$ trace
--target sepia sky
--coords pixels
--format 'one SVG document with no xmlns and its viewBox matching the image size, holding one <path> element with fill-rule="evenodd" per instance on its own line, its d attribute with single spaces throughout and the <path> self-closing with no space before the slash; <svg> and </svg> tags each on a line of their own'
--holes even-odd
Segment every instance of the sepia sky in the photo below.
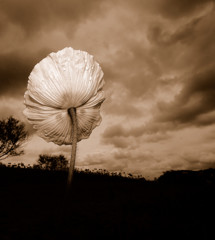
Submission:
<svg viewBox="0 0 215 240">
<path fill-rule="evenodd" d="M 103 120 L 100 126 L 95 129 L 89 139 L 81 141 L 78 145 L 78 153 L 76 166 L 80 168 L 102 168 L 111 171 L 119 171 L 140 174 L 149 179 L 157 177 L 167 170 L 189 169 L 196 170 L 215 167 L 215 11 L 215 1 L 186 0 L 126 0 L 49 0 L 45 1 L 21 0 L 0 1 L 0 107 L 1 119 L 6 118 L 12 115 L 25 123 L 30 135 L 29 139 L 24 148 L 25 155 L 8 159 L 10 163 L 23 162 L 27 164 L 34 164 L 40 154 L 63 154 L 69 159 L 72 146 L 58 146 L 52 143 L 47 143 L 37 136 L 35 132 L 27 122 L 22 112 L 24 109 L 23 98 L 27 85 L 28 77 L 35 64 L 49 54 L 70 46 L 74 48 L 89 52 L 100 64 L 104 72 L 106 97 L 101 109 L 101 113 Z"/>
</svg>

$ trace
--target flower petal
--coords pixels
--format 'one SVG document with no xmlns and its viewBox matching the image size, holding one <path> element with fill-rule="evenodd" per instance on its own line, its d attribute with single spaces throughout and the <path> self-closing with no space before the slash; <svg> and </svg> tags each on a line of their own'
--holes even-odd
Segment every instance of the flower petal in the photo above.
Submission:
<svg viewBox="0 0 215 240">
<path fill-rule="evenodd" d="M 38 102 L 44 105 L 51 107 L 59 108 L 63 108 L 67 109 L 71 107 L 77 107 L 84 104 L 86 102 L 104 85 L 103 74 L 102 70 L 98 63 L 94 60 L 92 55 L 90 55 L 86 52 L 75 50 L 71 48 L 66 48 L 56 53 L 52 53 L 36 65 L 32 71 L 29 77 L 28 90 L 32 98 Z"/>
<path fill-rule="evenodd" d="M 102 119 L 100 115 L 100 109 L 99 111 L 100 105 L 99 103 L 97 106 L 90 108 L 81 108 L 77 109 L 78 125 L 78 139 L 85 139 L 89 137 L 93 129 L 100 124 Z"/>
<path fill-rule="evenodd" d="M 66 110 L 61 110 L 61 111 L 48 117 L 35 126 L 37 128 L 38 134 L 39 135 L 47 141 L 51 141 L 59 145 L 66 144 L 72 144 L 72 127 L 71 120 Z"/>
<path fill-rule="evenodd" d="M 60 145 L 63 144 L 71 144 L 72 142 L 71 133 L 72 135 L 72 127 L 71 120 L 66 109 L 58 109 L 52 108 L 42 105 L 31 98 L 28 91 L 26 91 L 25 96 L 25 103 L 27 107 L 24 111 L 24 115 L 28 118 L 29 123 L 33 124 L 33 126 L 41 137 L 48 141 L 52 141 Z"/>
<path fill-rule="evenodd" d="M 30 96 L 28 91 L 26 91 L 25 96 L 25 103 L 27 107 L 24 111 L 24 113 L 28 120 L 33 126 L 37 131 L 39 136 L 43 137 L 47 142 L 51 141 L 59 145 L 66 144 L 72 144 L 72 123 L 69 115 L 67 109 L 57 109 L 45 106 L 37 102 Z M 101 118 L 99 109 L 101 104 L 105 99 L 103 91 L 99 91 L 95 96 L 90 99 L 87 103 L 76 109 L 77 118 L 78 126 L 78 141 L 85 139 L 89 137 L 93 129 L 100 124 Z"/>
<path fill-rule="evenodd" d="M 102 88 L 104 84 L 103 73 L 98 63 L 94 61 L 93 57 L 86 52 L 78 51 L 71 48 L 66 48 L 56 53 L 52 53 L 36 65 L 29 76 L 28 87 L 24 97 L 26 108 L 24 112 L 28 120 L 38 132 L 41 137 L 48 141 L 51 141 L 57 144 L 72 144 L 72 134 L 73 128 L 71 119 L 68 113 L 68 109 L 72 107 L 76 108 L 78 127 L 78 141 L 85 138 L 88 138 L 94 128 L 101 123 L 101 118 L 99 110 L 101 104 L 105 98 Z"/>
<path fill-rule="evenodd" d="M 89 137 L 93 129 L 100 124 L 102 119 L 100 115 L 100 107 L 105 98 L 104 96 L 104 92 L 102 91 L 100 91 L 86 103 L 82 106 L 81 106 L 76 109 L 78 124 L 78 135 L 80 139 L 84 139 Z"/>
</svg>

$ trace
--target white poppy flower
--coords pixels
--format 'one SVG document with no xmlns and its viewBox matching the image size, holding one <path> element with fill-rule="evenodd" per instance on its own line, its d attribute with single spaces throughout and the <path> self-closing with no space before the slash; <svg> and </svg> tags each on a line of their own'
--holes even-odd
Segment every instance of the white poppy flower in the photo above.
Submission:
<svg viewBox="0 0 215 240">
<path fill-rule="evenodd" d="M 73 107 L 76 111 L 77 125 L 77 141 L 88 138 L 94 128 L 99 125 L 101 121 L 100 110 L 100 105 L 105 99 L 104 92 L 102 88 L 104 84 L 103 73 L 100 66 L 93 58 L 93 56 L 84 51 L 76 50 L 69 47 L 55 53 L 51 53 L 34 67 L 29 77 L 27 90 L 25 93 L 25 100 L 24 102 L 26 106 L 24 113 L 28 120 L 33 126 L 41 137 L 48 141 L 51 141 L 59 145 L 66 144 L 72 144 L 72 137 L 73 125 L 68 110 Z"/>
</svg>

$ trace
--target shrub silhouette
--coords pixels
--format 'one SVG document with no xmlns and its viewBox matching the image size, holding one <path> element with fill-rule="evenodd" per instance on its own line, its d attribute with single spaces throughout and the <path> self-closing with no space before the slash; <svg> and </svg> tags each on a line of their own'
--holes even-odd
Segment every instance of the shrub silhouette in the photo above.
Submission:
<svg viewBox="0 0 215 240">
<path fill-rule="evenodd" d="M 25 127 L 23 123 L 22 123 L 18 120 L 12 117 L 10 117 L 6 120 L 0 120 L 0 160 L 6 159 L 7 157 L 12 156 L 17 156 L 22 154 L 25 152 L 22 150 L 20 150 L 21 147 L 26 140 L 27 138 L 27 132 L 25 131 Z"/>
<path fill-rule="evenodd" d="M 63 170 L 67 169 L 68 165 L 68 161 L 67 160 L 63 155 L 55 156 L 48 155 L 44 154 L 45 155 L 39 155 L 39 159 L 37 161 L 38 164 L 33 166 L 33 168 L 37 168 L 49 170 Z"/>
</svg>

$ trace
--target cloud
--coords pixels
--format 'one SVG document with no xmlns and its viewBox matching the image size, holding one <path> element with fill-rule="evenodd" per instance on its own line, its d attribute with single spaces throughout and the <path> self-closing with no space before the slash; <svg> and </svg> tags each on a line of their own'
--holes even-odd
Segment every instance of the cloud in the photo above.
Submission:
<svg viewBox="0 0 215 240">
<path fill-rule="evenodd" d="M 193 39 L 198 33 L 198 26 L 201 21 L 202 21 L 203 17 L 201 16 L 202 17 L 197 17 L 193 19 L 189 20 L 182 25 L 172 30 L 173 29 L 170 30 L 166 28 L 166 25 L 160 24 L 154 24 L 150 27 L 149 27 L 147 35 L 150 40 L 155 44 L 158 44 L 163 46 L 164 47 L 168 48 L 172 46 L 172 45 L 176 45 L 177 43 L 188 44 L 190 45 L 192 43 Z"/>
<path fill-rule="evenodd" d="M 102 141 L 103 144 L 111 144 L 118 148 L 127 148 L 131 147 L 132 143 L 128 138 L 120 137 L 114 137 L 112 138 L 103 138 Z"/>
<path fill-rule="evenodd" d="M 214 128 L 210 129 L 210 131 L 204 135 L 204 141 L 207 142 L 211 142 L 215 141 L 215 127 L 214 127 L 215 125 L 213 125 Z"/>
<path fill-rule="evenodd" d="M 118 47 L 122 48 L 113 56 L 114 67 L 110 63 L 107 67 L 111 73 L 112 78 L 108 79 L 111 81 L 122 85 L 120 89 L 124 89 L 127 93 L 127 97 L 131 100 L 131 97 L 136 98 L 145 98 L 144 94 L 153 89 L 155 85 L 155 81 L 157 78 L 160 72 L 159 68 L 157 64 L 152 57 L 148 55 L 148 50 L 144 48 L 144 45 L 141 45 L 140 42 L 134 40 L 133 38 L 132 42 L 125 39 L 125 43 Z"/>
<path fill-rule="evenodd" d="M 8 22 L 21 27 L 28 36 L 32 35 L 36 32 L 43 30 L 44 31 L 52 29 L 67 28 L 67 23 L 70 30 L 68 31 L 74 31 L 77 26 L 77 23 L 84 21 L 89 17 L 93 17 L 97 16 L 102 13 L 101 8 L 102 1 L 95 0 L 93 1 L 63 0 L 51 1 L 51 0 L 43 2 L 44 1 L 33 1 L 35 0 L 28 1 L 22 0 L 18 2 L 17 1 L 9 0 L 9 1 L 1 3 L 1 8 L 0 14 L 3 15 L 6 20 L 5 24 L 0 27 L 3 28 L 7 28 Z"/>
<path fill-rule="evenodd" d="M 110 142 L 114 143 L 113 139 L 117 137 L 122 137 L 126 138 L 130 136 L 135 137 L 139 137 L 143 135 L 152 134 L 161 134 L 158 138 L 155 135 L 155 139 L 164 139 L 166 138 L 165 134 L 169 131 L 175 131 L 182 128 L 186 128 L 190 126 L 202 126 L 213 125 L 215 122 L 215 88 L 214 84 L 215 74 L 213 68 L 202 73 L 197 74 L 193 76 L 187 82 L 180 94 L 178 94 L 172 102 L 157 102 L 157 108 L 153 109 L 154 113 L 153 118 L 149 121 L 143 124 L 137 125 L 127 128 L 123 127 L 126 126 L 121 124 L 116 124 L 109 127 L 103 132 L 102 137 Z"/>
<path fill-rule="evenodd" d="M 133 150 L 130 151 L 122 149 L 117 149 L 119 150 L 113 150 L 110 152 L 105 154 L 103 153 L 99 153 L 91 154 L 87 155 L 83 163 L 85 167 L 87 166 L 90 168 L 101 168 L 101 167 L 109 171 L 119 171 L 123 172 L 123 171 L 128 173 L 130 172 L 138 174 L 141 172 L 134 167 L 135 166 L 140 165 L 138 166 L 149 164 L 149 163 L 153 158 L 152 154 L 149 152 L 141 152 Z"/>
<path fill-rule="evenodd" d="M 183 167 L 186 166 L 186 169 L 196 170 L 212 168 L 215 168 L 215 160 L 214 162 L 215 156 L 215 151 L 211 149 L 210 151 L 204 151 L 192 152 L 194 151 L 187 152 L 182 155 L 182 157 L 185 161 Z"/>
<path fill-rule="evenodd" d="M 170 126 L 165 125 L 161 126 L 160 124 L 155 125 L 151 124 L 152 125 L 146 125 L 130 128 L 124 128 L 121 124 L 117 124 L 112 126 L 105 129 L 101 136 L 101 143 L 104 144 L 108 144 L 112 145 L 117 148 L 126 149 L 134 149 L 141 145 L 145 142 L 151 143 L 155 143 L 167 140 L 171 139 L 171 135 L 166 133 L 170 128 Z"/>
<path fill-rule="evenodd" d="M 106 114 L 115 115 L 127 116 L 130 118 L 136 118 L 141 116 L 142 114 L 143 116 L 142 110 L 138 106 L 134 106 L 136 105 L 135 102 L 129 102 L 125 100 L 127 99 L 121 99 L 117 101 L 115 101 L 111 99 L 107 99 L 105 103 L 104 112 L 108 113 Z"/>
<path fill-rule="evenodd" d="M 144 141 L 149 142 L 155 143 L 167 140 L 170 140 L 171 137 L 172 136 L 166 133 L 165 133 L 158 132 L 150 135 L 146 135 L 144 139 Z"/>
<path fill-rule="evenodd" d="M 139 126 L 134 126 L 130 128 L 125 128 L 121 125 L 117 124 L 110 127 L 106 128 L 102 135 L 103 139 L 110 139 L 110 143 L 114 137 L 125 137 L 123 138 L 133 137 L 137 138 L 142 136 L 145 135 L 150 135 L 155 134 L 154 137 L 154 142 L 156 139 L 159 140 L 166 139 L 167 137 L 166 131 L 171 130 L 176 130 L 174 123 L 169 123 L 149 122 L 148 124 L 144 124 Z M 148 137 L 148 139 L 153 139 L 153 137 Z"/>
<path fill-rule="evenodd" d="M 157 53 L 153 53 L 159 56 L 158 61 L 163 70 L 158 75 L 154 75 L 154 78 L 150 79 L 149 83 L 142 81 L 142 84 L 133 78 L 129 83 L 138 86 L 138 90 L 143 94 L 140 97 L 134 86 L 127 85 L 123 72 L 127 70 L 122 70 L 119 80 L 127 92 L 127 96 L 135 98 L 131 102 L 136 108 L 135 100 L 142 101 L 142 107 L 137 106 L 137 109 L 143 112 L 144 106 L 144 98 L 149 98 L 156 104 L 147 113 L 153 117 L 146 123 L 133 126 L 132 129 L 123 129 L 117 127 L 116 135 L 123 136 L 140 136 L 144 134 L 150 134 L 165 131 L 171 131 L 190 126 L 203 126 L 215 123 L 214 122 L 213 112 L 215 107 L 214 103 L 215 89 L 214 80 L 215 76 L 214 67 L 215 66 L 214 59 L 215 49 L 212 40 L 214 37 L 214 26 L 209 23 L 214 17 L 213 12 L 209 11 L 205 16 L 196 18 L 181 26 L 172 33 L 168 33 L 165 38 L 165 48 L 163 49 L 158 46 L 161 41 L 153 43 L 152 48 L 158 49 Z M 181 84 L 179 93 L 176 89 L 175 95 L 167 101 L 163 94 L 161 95 L 163 99 L 159 99 L 156 92 L 158 88 L 161 94 L 163 90 L 167 96 L 167 85 L 170 92 L 176 83 Z M 168 75 L 169 71 L 173 71 L 174 76 L 164 83 L 165 75 Z M 164 51 L 171 52 L 167 60 L 163 57 Z M 122 108 L 126 109 L 125 104 L 121 104 Z M 139 52 L 143 52 L 140 47 L 138 47 Z M 132 106 L 129 101 L 128 109 Z M 105 132 L 103 137 L 106 137 L 107 132 Z M 175 45 L 180 42 L 183 45 Z M 142 72 L 135 71 L 141 75 Z M 136 115 L 139 118 L 142 114 Z M 144 60 L 144 55 L 140 59 Z M 153 68 L 149 68 L 152 73 Z M 181 50 L 184 53 L 181 55 Z M 118 133 L 121 129 L 121 134 Z M 176 48 L 169 48 L 173 46 Z M 138 56 L 138 54 L 133 55 Z"/>
<path fill-rule="evenodd" d="M 114 125 L 106 129 L 103 134 L 103 137 L 107 138 L 116 137 L 114 136 L 119 136 L 128 137 L 129 135 L 129 134 L 124 127 L 121 126 L 123 125 L 118 124 L 116 125 Z"/>
<path fill-rule="evenodd" d="M 162 122 L 173 122 L 176 124 L 182 124 L 197 125 L 214 124 L 212 115 L 208 115 L 210 112 L 215 110 L 215 75 L 214 66 L 201 72 L 195 74 L 189 79 L 187 79 L 187 82 L 179 95 L 175 97 L 175 101 L 171 103 L 158 103 L 158 112 L 156 117 L 155 115 L 155 120 Z M 210 119 L 206 120 L 206 116 L 210 117 Z"/>
<path fill-rule="evenodd" d="M 24 58 L 15 54 L 9 54 L 7 55 L 0 55 L 0 67 L 1 85 L 0 94 L 5 94 L 9 91 L 13 93 L 13 94 L 18 92 L 17 91 L 19 89 L 23 90 L 23 86 L 27 83 L 27 79 L 31 68 L 32 68 L 32 65 L 30 61 L 29 63 L 29 59 L 22 59 Z M 17 93 L 19 94 L 21 93 L 19 92 Z"/>
<path fill-rule="evenodd" d="M 28 54 L 25 52 L 12 52 L 5 54 L 0 54 L 0 80 L 1 82 L 0 95 L 18 95 L 18 98 L 21 94 L 23 95 L 25 90 L 27 86 L 28 77 L 35 64 L 45 56 L 49 53 L 47 49 L 42 49 L 36 54 Z"/>
<path fill-rule="evenodd" d="M 109 171 L 122 171 L 126 168 L 127 164 L 126 161 L 121 161 L 123 160 L 117 161 L 113 157 L 113 153 L 109 154 L 97 153 L 93 153 L 95 154 L 90 154 L 86 156 L 83 163 L 78 165 L 81 167 L 93 169 L 95 168 L 100 169 L 100 168 L 105 169 Z"/>
<path fill-rule="evenodd" d="M 125 4 L 127 4 L 127 7 L 131 9 L 131 11 L 135 11 L 137 17 L 141 19 L 143 18 L 145 14 L 150 15 L 158 16 L 172 21 L 176 21 L 181 19 L 181 18 L 189 16 L 195 14 L 209 5 L 213 4 L 215 0 L 207 0 L 203 1 L 199 0 L 192 0 L 188 2 L 188 1 L 184 0 L 180 1 L 176 0 L 153 0 L 149 1 L 145 0 L 135 0 L 131 1 L 128 1 L 125 3 L 125 1 L 121 1 L 120 4 L 124 5 Z"/>
<path fill-rule="evenodd" d="M 129 138 L 129 132 L 121 125 L 117 124 L 105 129 L 105 130 L 102 135 L 101 142 L 101 143 L 105 145 L 110 144 L 116 147 L 117 148 L 130 148 L 134 147 L 134 142 L 132 138 Z"/>
<path fill-rule="evenodd" d="M 214 3 L 214 0 L 208 0 L 204 1 L 198 0 L 192 0 L 188 2 L 189 1 L 184 0 L 180 1 L 174 0 L 175 1 L 167 0 L 160 0 L 162 1 L 158 1 L 159 12 L 165 17 L 172 19 L 177 19 L 192 13 L 202 8 L 209 3 Z"/>
</svg>

